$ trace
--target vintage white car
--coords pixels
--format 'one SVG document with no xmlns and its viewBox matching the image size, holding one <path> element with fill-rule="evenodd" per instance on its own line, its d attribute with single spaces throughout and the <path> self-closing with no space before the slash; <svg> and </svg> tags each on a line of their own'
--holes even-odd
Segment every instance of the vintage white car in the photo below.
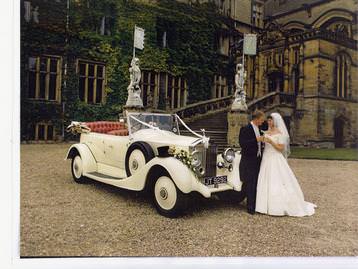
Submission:
<svg viewBox="0 0 358 269">
<path fill-rule="evenodd" d="M 240 155 L 229 147 L 223 152 L 218 154 L 216 148 L 205 135 L 205 130 L 202 135 L 194 132 L 175 114 L 140 113 L 128 112 L 126 116 L 126 122 L 109 122 L 73 123 L 67 128 L 73 131 L 77 130 L 80 134 L 80 142 L 71 146 L 65 159 L 72 159 L 71 168 L 74 180 L 79 183 L 83 183 L 88 178 L 118 187 L 131 190 L 140 191 L 147 190 L 152 194 L 157 211 L 164 216 L 171 217 L 177 216 L 187 205 L 187 199 L 190 193 L 196 192 L 207 198 L 211 197 L 213 193 L 218 193 L 230 190 L 241 191 L 241 183 L 239 179 L 239 167 Z M 194 136 L 181 136 L 179 127 L 188 129 Z"/>
</svg>

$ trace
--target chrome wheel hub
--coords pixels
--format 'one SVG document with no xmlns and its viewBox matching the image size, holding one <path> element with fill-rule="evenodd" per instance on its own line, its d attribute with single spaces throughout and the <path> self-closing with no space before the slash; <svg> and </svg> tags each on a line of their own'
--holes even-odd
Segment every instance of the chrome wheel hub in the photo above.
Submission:
<svg viewBox="0 0 358 269">
<path fill-rule="evenodd" d="M 137 160 L 133 160 L 132 165 L 132 169 L 137 170 L 138 168 L 138 161 Z"/>
<path fill-rule="evenodd" d="M 163 200 L 166 200 L 168 197 L 168 193 L 166 189 L 165 188 L 161 188 L 160 191 L 160 195 Z"/>
</svg>

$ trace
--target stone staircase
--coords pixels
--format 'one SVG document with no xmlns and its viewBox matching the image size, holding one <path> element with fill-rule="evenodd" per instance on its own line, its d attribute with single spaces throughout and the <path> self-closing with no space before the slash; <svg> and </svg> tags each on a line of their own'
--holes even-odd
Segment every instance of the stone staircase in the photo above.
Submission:
<svg viewBox="0 0 358 269">
<path fill-rule="evenodd" d="M 227 139 L 228 125 L 227 114 L 231 106 L 232 96 L 229 96 L 221 98 L 213 99 L 189 105 L 186 107 L 178 109 L 171 112 L 178 114 L 191 129 L 202 135 L 201 129 L 205 129 L 206 136 L 210 137 L 210 141 L 218 146 L 218 153 L 222 152 L 225 148 L 229 147 Z M 260 109 L 266 112 L 271 112 L 275 111 L 279 108 L 292 114 L 295 107 L 295 99 L 293 95 L 280 92 L 271 92 L 257 99 L 248 102 L 248 113 L 256 109 Z M 184 135 L 193 136 L 190 132 L 181 127 L 181 133 Z"/>
<path fill-rule="evenodd" d="M 219 153 L 223 151 L 227 146 L 228 148 L 227 141 L 227 134 L 228 128 L 227 115 L 227 111 L 223 111 L 215 114 L 209 115 L 207 117 L 203 117 L 199 119 L 188 124 L 189 127 L 194 131 L 202 135 L 201 129 L 205 129 L 205 133 L 207 137 L 210 137 L 210 142 L 214 143 L 218 148 Z M 191 136 L 193 136 L 189 131 L 181 129 L 181 134 Z"/>
</svg>

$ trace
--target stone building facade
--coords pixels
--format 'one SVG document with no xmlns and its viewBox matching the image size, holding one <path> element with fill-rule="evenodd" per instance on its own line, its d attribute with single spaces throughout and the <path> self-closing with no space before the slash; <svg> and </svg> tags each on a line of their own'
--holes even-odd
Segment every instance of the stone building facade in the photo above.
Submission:
<svg viewBox="0 0 358 269">
<path fill-rule="evenodd" d="M 292 1 L 278 0 L 269 0 L 264 3 L 265 13 L 265 25 L 259 36 L 260 43 L 258 56 L 249 58 L 247 67 L 248 71 L 247 91 L 250 99 L 256 100 L 263 99 L 261 108 L 267 111 L 281 111 L 290 129 L 293 144 L 329 147 L 356 146 L 358 142 L 358 91 L 357 16 L 358 2 L 353 0 Z M 285 97 L 286 103 L 278 101 L 275 106 L 275 101 L 265 103 L 265 100 L 276 97 L 280 98 Z"/>
<path fill-rule="evenodd" d="M 357 146 L 358 116 L 358 68 L 357 41 L 358 37 L 357 20 L 357 0 L 176 0 L 185 4 L 194 6 L 205 3 L 214 3 L 223 21 L 220 32 L 214 33 L 217 44 L 217 54 L 225 65 L 217 67 L 217 73 L 207 79 L 211 81 L 210 99 L 225 98 L 233 93 L 233 82 L 234 64 L 231 72 L 227 72 L 227 67 L 241 60 L 241 47 L 237 45 L 245 33 L 257 33 L 259 43 L 258 54 L 245 59 L 247 74 L 246 89 L 249 101 L 254 103 L 253 107 L 261 108 L 267 112 L 278 111 L 282 113 L 291 133 L 292 143 L 300 145 L 313 145 L 329 147 Z M 21 34 L 22 38 L 21 53 L 21 132 L 22 140 L 33 140 L 50 141 L 63 138 L 65 123 L 74 115 L 67 115 L 67 109 L 74 98 L 80 100 L 83 106 L 99 109 L 107 100 L 107 77 L 110 70 L 105 60 L 99 61 L 79 49 L 70 52 L 70 57 L 66 57 L 66 1 L 24 0 L 21 3 Z M 189 85 L 185 78 L 157 70 L 143 69 L 142 80 L 142 97 L 145 106 L 153 109 L 169 111 L 188 106 Z M 104 6 L 103 15 L 91 31 L 98 33 L 96 41 L 115 39 L 113 34 L 117 14 Z M 160 47 L 166 47 L 170 33 L 168 28 L 167 32 L 158 32 Z M 72 87 L 65 78 L 70 75 L 76 80 Z M 158 0 L 134 0 L 155 5 Z M 102 58 L 114 59 L 103 51 Z M 41 36 L 44 32 L 49 36 L 45 41 Z M 78 4 L 87 1 L 70 1 Z M 79 39 L 77 44 L 82 45 Z M 72 40 L 77 38 L 75 34 Z"/>
<path fill-rule="evenodd" d="M 108 77 L 113 70 L 118 52 L 124 48 L 119 46 L 117 25 L 120 18 L 120 5 L 125 5 L 124 1 L 107 1 L 112 6 L 107 6 L 99 1 L 86 0 L 70 1 L 69 7 L 66 0 L 21 0 L 21 141 L 41 141 L 48 142 L 63 139 L 66 134 L 64 130 L 70 120 L 82 118 L 93 120 L 100 119 L 96 115 L 106 114 L 105 106 L 120 107 L 124 101 L 108 105 L 108 93 L 121 90 L 115 88 L 124 78 L 117 75 L 117 84 L 109 85 Z M 233 59 L 230 53 L 232 44 L 242 37 L 242 32 L 251 32 L 251 0 L 186 1 L 178 0 L 177 2 L 193 6 L 193 11 L 201 3 L 214 3 L 217 8 L 217 12 L 222 19 L 221 31 L 212 33 L 216 40 L 217 53 L 224 65 L 217 68 L 218 72 L 209 78 L 211 86 L 207 91 L 211 98 L 225 97 L 232 93 L 232 83 L 234 68 L 228 73 L 228 65 Z M 187 106 L 190 91 L 188 81 L 182 75 L 175 75 L 166 70 L 146 68 L 142 66 L 141 92 L 144 106 L 150 110 L 165 111 L 178 109 Z M 170 9 L 164 10 L 155 23 L 145 30 L 152 37 L 148 41 L 157 49 L 163 51 L 170 46 L 170 38 L 173 39 L 170 27 L 164 31 L 160 24 L 170 13 Z M 138 4 L 159 5 L 158 0 L 134 0 L 129 2 L 140 2 Z M 78 13 L 89 14 L 78 18 Z M 118 43 L 113 47 L 108 44 Z M 99 44 L 107 44 L 101 48 Z M 199 12 L 193 16 L 200 16 Z"/>
</svg>

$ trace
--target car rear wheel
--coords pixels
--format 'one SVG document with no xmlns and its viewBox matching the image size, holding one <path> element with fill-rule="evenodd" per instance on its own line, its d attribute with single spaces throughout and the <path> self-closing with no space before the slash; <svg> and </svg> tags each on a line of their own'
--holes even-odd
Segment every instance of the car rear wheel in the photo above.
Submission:
<svg viewBox="0 0 358 269">
<path fill-rule="evenodd" d="M 76 183 L 85 183 L 86 179 L 83 175 L 83 163 L 82 159 L 79 154 L 76 154 L 72 160 L 71 165 L 71 170 L 73 178 Z"/>
<path fill-rule="evenodd" d="M 176 186 L 172 179 L 167 175 L 163 175 L 158 177 L 154 185 L 153 194 L 154 202 L 158 213 L 164 216 L 169 217 L 176 217 L 180 215 L 187 206 L 187 195 L 181 192 Z"/>
</svg>

